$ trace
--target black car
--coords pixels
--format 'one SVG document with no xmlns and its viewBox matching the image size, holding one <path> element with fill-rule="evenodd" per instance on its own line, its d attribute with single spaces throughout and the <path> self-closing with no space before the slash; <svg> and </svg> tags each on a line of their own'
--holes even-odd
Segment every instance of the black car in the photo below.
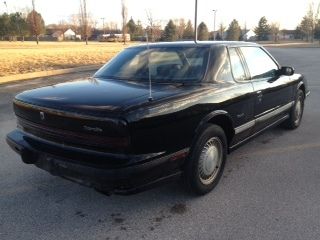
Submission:
<svg viewBox="0 0 320 240">
<path fill-rule="evenodd" d="M 170 179 L 182 177 L 189 188 L 197 194 L 204 194 L 212 190 L 219 180 L 223 172 L 227 154 L 251 138 L 268 128 L 280 124 L 289 129 L 296 129 L 300 124 L 304 107 L 304 101 L 309 92 L 306 81 L 301 74 L 294 74 L 294 69 L 290 67 L 281 67 L 277 62 L 264 48 L 257 44 L 244 42 L 174 42 L 142 45 L 127 48 L 101 68 L 92 78 L 44 87 L 20 93 L 14 98 L 14 109 L 18 123 L 18 128 L 7 135 L 7 142 L 22 158 L 23 162 L 34 165 L 51 173 L 94 188 L 105 193 L 133 193 Z"/>
</svg>

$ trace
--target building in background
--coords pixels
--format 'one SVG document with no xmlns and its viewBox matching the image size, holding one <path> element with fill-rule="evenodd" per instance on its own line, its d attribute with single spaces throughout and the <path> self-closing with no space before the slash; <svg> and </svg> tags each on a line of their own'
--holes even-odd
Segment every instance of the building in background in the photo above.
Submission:
<svg viewBox="0 0 320 240">
<path fill-rule="evenodd" d="M 97 40 L 101 42 L 122 42 L 123 40 L 123 34 L 119 33 L 120 34 L 102 34 L 98 36 Z M 130 34 L 125 34 L 125 40 L 126 42 L 131 41 L 131 37 Z"/>
<path fill-rule="evenodd" d="M 251 30 L 245 30 L 247 31 L 243 32 L 242 39 L 245 41 L 255 41 L 256 39 L 256 35 L 254 31 L 250 29 Z"/>
<path fill-rule="evenodd" d="M 64 40 L 70 40 L 68 41 L 73 40 L 73 41 L 76 40 L 81 40 L 81 35 L 77 35 L 73 30 L 69 28 L 69 29 L 64 32 L 63 35 Z"/>
</svg>

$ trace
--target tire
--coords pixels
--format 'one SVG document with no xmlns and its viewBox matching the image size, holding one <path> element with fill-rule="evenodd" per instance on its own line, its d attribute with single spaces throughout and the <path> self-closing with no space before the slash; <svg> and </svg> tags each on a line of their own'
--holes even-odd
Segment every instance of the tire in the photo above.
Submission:
<svg viewBox="0 0 320 240">
<path fill-rule="evenodd" d="M 203 195 L 211 191 L 217 184 L 222 176 L 225 164 L 227 153 L 227 140 L 224 132 L 222 128 L 216 125 L 211 124 L 207 124 L 201 129 L 203 129 L 196 137 L 192 147 L 191 146 L 191 151 L 185 167 L 184 176 L 185 184 L 188 190 L 198 195 Z"/>
<path fill-rule="evenodd" d="M 304 98 L 305 100 L 304 92 L 300 89 L 299 89 L 296 94 L 296 98 L 294 103 L 290 111 L 290 113 L 289 117 L 283 124 L 284 127 L 288 129 L 295 129 L 299 127 L 302 119 L 304 108 Z"/>
</svg>

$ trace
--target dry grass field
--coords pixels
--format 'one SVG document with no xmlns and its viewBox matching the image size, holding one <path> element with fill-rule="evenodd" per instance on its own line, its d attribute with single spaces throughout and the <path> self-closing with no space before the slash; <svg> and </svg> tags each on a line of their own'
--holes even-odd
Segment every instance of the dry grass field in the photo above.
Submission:
<svg viewBox="0 0 320 240">
<path fill-rule="evenodd" d="M 103 64 L 124 48 L 135 43 L 124 45 L 122 43 L 107 43 L 89 42 L 89 46 L 82 42 L 42 42 L 38 45 L 34 42 L 0 42 L 0 77 L 9 75 L 56 69 L 68 68 L 94 64 Z"/>
</svg>

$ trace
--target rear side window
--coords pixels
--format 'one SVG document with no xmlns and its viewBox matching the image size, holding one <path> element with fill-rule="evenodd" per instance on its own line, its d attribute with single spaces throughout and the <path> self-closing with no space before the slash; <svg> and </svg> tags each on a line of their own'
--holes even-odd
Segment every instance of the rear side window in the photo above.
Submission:
<svg viewBox="0 0 320 240">
<path fill-rule="evenodd" d="M 233 75 L 235 80 L 240 81 L 242 81 L 246 79 L 246 76 L 245 71 L 242 64 L 241 60 L 237 51 L 235 48 L 229 48 L 229 52 L 231 65 Z"/>
<path fill-rule="evenodd" d="M 240 47 L 241 51 L 246 61 L 251 77 L 251 79 L 265 79 L 263 78 L 269 79 L 275 77 L 278 69 L 277 65 L 267 53 L 262 49 L 258 47 Z"/>
</svg>

